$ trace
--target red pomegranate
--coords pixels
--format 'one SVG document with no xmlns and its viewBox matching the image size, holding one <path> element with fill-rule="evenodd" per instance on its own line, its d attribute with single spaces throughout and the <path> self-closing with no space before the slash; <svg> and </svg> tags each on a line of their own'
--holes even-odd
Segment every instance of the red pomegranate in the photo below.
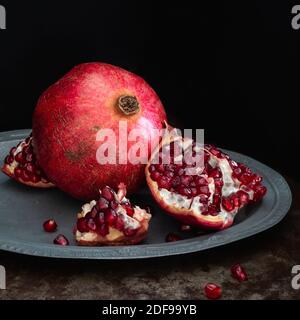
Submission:
<svg viewBox="0 0 300 320">
<path fill-rule="evenodd" d="M 136 244 L 142 241 L 147 235 L 151 214 L 137 206 L 133 206 L 130 201 L 126 197 L 126 186 L 121 182 L 117 193 L 110 187 L 106 186 L 100 190 L 100 195 L 97 200 L 93 200 L 82 207 L 82 211 L 78 215 L 77 223 L 75 229 L 75 235 L 76 241 L 79 245 L 88 246 L 121 245 L 127 245 Z"/>
<path fill-rule="evenodd" d="M 231 226 L 238 211 L 247 204 L 258 201 L 265 195 L 266 189 L 261 183 L 262 177 L 254 173 L 244 165 L 231 160 L 228 156 L 215 147 L 210 145 L 200 146 L 191 139 L 182 137 L 178 135 L 172 135 L 167 139 L 163 139 L 160 145 L 153 153 L 145 171 L 146 175 L 146 179 L 153 196 L 160 206 L 168 213 L 185 224 L 192 225 L 206 229 L 223 229 Z M 188 161 L 191 156 L 196 157 L 194 156 L 202 150 L 202 167 L 195 162 Z M 169 163 L 164 163 L 163 158 L 167 149 L 170 159 Z M 177 151 L 180 145 L 182 153 L 178 155 Z M 193 174 L 190 174 L 190 169 L 194 169 Z M 189 150 L 185 154 L 184 150 Z M 153 163 L 158 159 L 157 163 Z"/>
<path fill-rule="evenodd" d="M 1 171 L 11 178 L 21 183 L 32 187 L 43 188 L 50 188 L 55 187 L 47 178 L 37 162 L 35 155 L 33 151 L 33 141 L 31 135 L 25 139 L 21 141 L 18 145 L 12 148 L 9 153 L 4 160 L 4 164 Z"/>
<path fill-rule="evenodd" d="M 97 196 L 99 188 L 109 185 L 115 189 L 120 181 L 124 181 L 129 193 L 136 190 L 144 179 L 144 171 L 151 149 L 150 137 L 156 139 L 158 134 L 156 129 L 161 129 L 166 118 L 165 110 L 160 100 L 152 88 L 140 77 L 118 67 L 103 63 L 86 63 L 75 67 L 61 79 L 45 91 L 39 99 L 33 117 L 33 134 L 35 151 L 39 163 L 51 181 L 62 190 L 79 199 L 90 200 Z M 123 164 L 120 158 L 135 145 L 137 141 L 128 141 L 127 146 L 122 142 L 120 146 L 119 127 L 120 121 L 127 124 L 127 135 L 134 129 L 138 129 L 142 134 L 139 138 L 139 144 L 148 148 L 148 156 L 145 160 L 142 155 L 139 163 L 131 163 Z M 100 164 L 96 157 L 99 147 L 103 146 L 105 141 L 99 141 L 98 134 L 100 129 L 111 129 L 116 135 L 116 146 L 117 164 L 107 163 Z"/>
</svg>

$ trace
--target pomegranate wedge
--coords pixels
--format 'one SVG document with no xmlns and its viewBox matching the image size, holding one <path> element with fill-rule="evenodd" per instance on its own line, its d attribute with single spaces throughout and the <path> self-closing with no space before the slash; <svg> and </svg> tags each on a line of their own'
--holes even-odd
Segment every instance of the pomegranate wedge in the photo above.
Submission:
<svg viewBox="0 0 300 320">
<path fill-rule="evenodd" d="M 107 186 L 100 190 L 100 196 L 98 200 L 94 200 L 86 204 L 82 207 L 82 211 L 78 214 L 78 218 L 75 230 L 75 234 L 76 240 L 79 245 L 91 246 L 112 245 L 123 245 L 136 244 L 142 241 L 147 235 L 148 228 L 151 215 L 144 210 L 137 206 L 132 206 L 130 202 L 126 197 L 126 188 L 124 184 L 120 184 L 119 189 L 117 193 L 111 188 Z"/>
</svg>

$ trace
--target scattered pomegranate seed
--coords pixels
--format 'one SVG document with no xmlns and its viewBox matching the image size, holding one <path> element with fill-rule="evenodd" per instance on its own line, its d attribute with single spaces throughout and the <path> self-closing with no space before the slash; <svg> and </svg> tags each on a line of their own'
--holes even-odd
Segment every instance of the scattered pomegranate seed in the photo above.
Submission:
<svg viewBox="0 0 300 320">
<path fill-rule="evenodd" d="M 165 241 L 168 242 L 173 242 L 178 241 L 183 239 L 178 235 L 174 233 L 169 233 L 166 237 Z"/>
<path fill-rule="evenodd" d="M 102 192 L 101 194 L 106 200 L 110 201 L 114 200 L 114 194 L 110 187 L 104 187 L 101 192 Z"/>
<path fill-rule="evenodd" d="M 53 240 L 53 242 L 54 244 L 59 245 L 65 246 L 69 245 L 69 241 L 68 240 L 64 235 L 60 234 Z"/>
<path fill-rule="evenodd" d="M 50 219 L 48 220 L 43 223 L 43 227 L 46 232 L 55 232 L 57 228 L 57 224 L 55 220 L 54 219 Z"/>
<path fill-rule="evenodd" d="M 241 282 L 249 280 L 246 272 L 244 268 L 239 264 L 236 264 L 231 267 L 231 273 L 234 278 Z"/>
<path fill-rule="evenodd" d="M 207 298 L 210 299 L 218 299 L 220 298 L 222 294 L 222 290 L 221 287 L 213 283 L 207 283 L 204 288 L 204 292 Z"/>
</svg>

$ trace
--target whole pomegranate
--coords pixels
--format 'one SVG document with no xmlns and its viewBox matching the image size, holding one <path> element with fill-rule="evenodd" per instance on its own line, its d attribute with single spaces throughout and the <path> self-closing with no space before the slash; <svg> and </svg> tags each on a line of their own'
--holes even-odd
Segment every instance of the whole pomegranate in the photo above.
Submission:
<svg viewBox="0 0 300 320">
<path fill-rule="evenodd" d="M 39 164 L 51 182 L 64 191 L 76 198 L 84 200 L 91 200 L 97 196 L 100 188 L 109 185 L 113 188 L 117 188 L 120 180 L 126 184 L 129 193 L 135 191 L 144 179 L 144 168 L 147 161 L 140 156 L 139 162 L 120 160 L 124 153 L 130 151 L 137 141 L 128 139 L 125 143 L 120 141 L 120 136 L 124 138 L 124 132 L 119 132 L 120 121 L 127 126 L 125 134 L 129 134 L 134 129 L 139 129 L 138 144 L 147 148 L 149 158 L 151 150 L 151 144 L 150 137 L 156 139 L 159 131 L 153 129 L 162 129 L 166 118 L 165 110 L 159 98 L 152 88 L 141 78 L 134 74 L 115 66 L 103 63 L 85 63 L 75 67 L 61 79 L 47 89 L 39 99 L 33 117 L 33 129 L 34 149 Z M 106 143 L 116 156 L 116 163 L 102 163 L 98 161 L 97 152 Z M 115 133 L 116 142 L 98 138 L 100 129 L 108 129 Z"/>
</svg>

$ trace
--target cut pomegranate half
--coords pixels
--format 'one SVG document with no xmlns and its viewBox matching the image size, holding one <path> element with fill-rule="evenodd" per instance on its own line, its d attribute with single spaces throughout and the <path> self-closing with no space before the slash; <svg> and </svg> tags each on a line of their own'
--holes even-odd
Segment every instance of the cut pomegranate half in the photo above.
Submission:
<svg viewBox="0 0 300 320">
<path fill-rule="evenodd" d="M 266 194 L 266 188 L 261 184 L 262 178 L 258 175 L 252 172 L 249 168 L 230 159 L 230 157 L 212 145 L 198 145 L 191 139 L 183 138 L 175 133 L 164 138 L 158 148 L 152 153 L 151 158 L 145 170 L 147 182 L 152 194 L 159 205 L 168 213 L 185 224 L 210 229 L 223 229 L 231 226 L 238 211 L 247 204 L 259 201 Z M 191 161 L 191 155 L 196 159 L 197 153 L 203 161 Z M 178 155 L 180 147 L 182 153 Z"/>
<path fill-rule="evenodd" d="M 4 164 L 1 171 L 11 178 L 23 184 L 34 187 L 43 188 L 50 188 L 54 186 L 46 177 L 42 170 L 37 163 L 36 158 L 33 152 L 33 142 L 31 134 L 30 136 L 20 142 L 17 146 L 12 148 L 9 153 L 4 160 Z"/>
<path fill-rule="evenodd" d="M 123 245 L 136 244 L 142 241 L 147 235 L 151 214 L 137 206 L 133 206 L 126 197 L 126 187 L 122 182 L 117 193 L 111 188 L 107 186 L 100 190 L 100 198 L 84 205 L 83 204 L 82 210 L 78 215 L 77 224 L 75 228 L 75 234 L 76 240 L 79 245 L 91 246 L 112 245 Z"/>
</svg>

